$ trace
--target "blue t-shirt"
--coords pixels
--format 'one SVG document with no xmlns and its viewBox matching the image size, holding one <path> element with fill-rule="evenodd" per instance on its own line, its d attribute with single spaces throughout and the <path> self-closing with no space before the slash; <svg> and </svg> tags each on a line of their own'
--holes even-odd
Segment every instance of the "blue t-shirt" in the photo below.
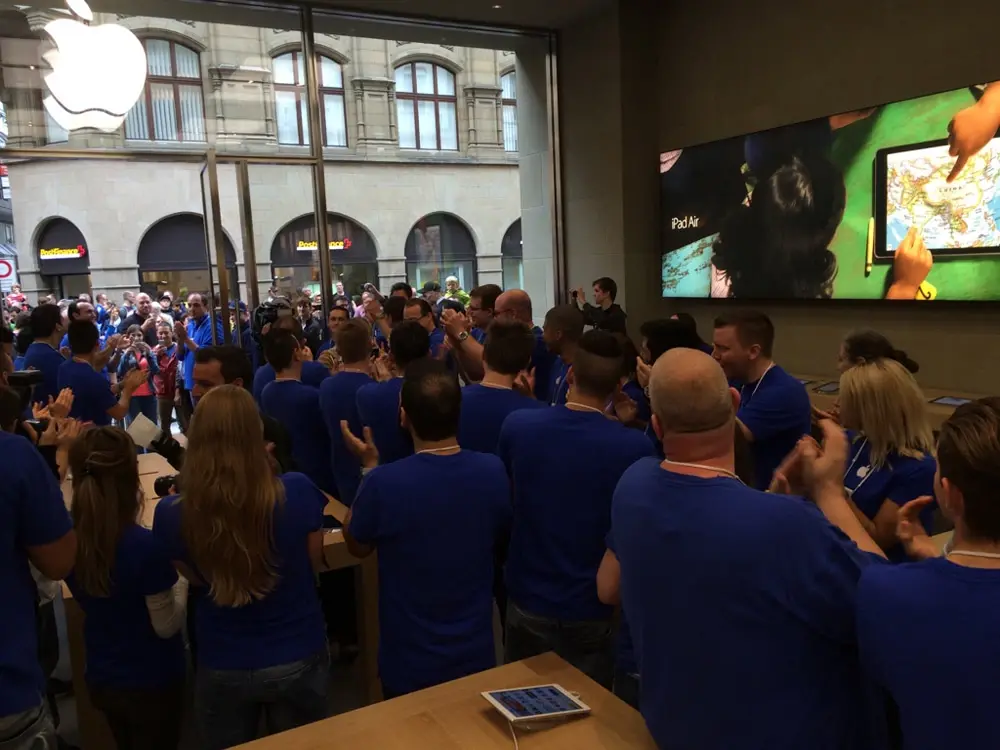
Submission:
<svg viewBox="0 0 1000 750">
<path fill-rule="evenodd" d="M 638 670 L 632 640 L 627 621 L 627 617 L 623 607 L 619 615 L 616 651 L 616 668 L 632 675 L 638 675 Z M 617 556 L 616 546 L 615 548 L 613 529 L 607 534 L 606 547 Z"/>
<path fill-rule="evenodd" d="M 321 363 L 313 361 L 303 362 L 301 377 L 304 384 L 318 389 L 323 381 L 330 377 L 330 371 Z M 273 367 L 265 362 L 255 373 L 252 391 L 255 399 L 260 405 L 263 392 L 266 386 L 275 380 L 276 374 Z"/>
<path fill-rule="evenodd" d="M 186 674 L 185 652 L 181 633 L 166 639 L 158 637 L 153 628 L 145 598 L 169 590 L 177 580 L 177 575 L 165 550 L 150 531 L 136 524 L 124 529 L 118 543 L 112 570 L 110 595 L 106 597 L 91 596 L 84 592 L 72 573 L 66 582 L 85 614 L 84 633 L 86 649 L 86 676 L 89 684 L 120 689 L 157 688 L 183 682 Z"/>
<path fill-rule="evenodd" d="M 71 388 L 74 394 L 74 398 L 69 417 L 91 423 L 97 426 L 109 426 L 113 421 L 107 411 L 117 405 L 118 401 L 105 377 L 86 362 L 79 362 L 71 359 L 64 361 L 59 370 L 58 379 L 58 389 Z"/>
<path fill-rule="evenodd" d="M 282 424 L 290 438 L 292 456 L 298 469 L 307 476 L 324 492 L 335 495 L 337 491 L 331 463 L 331 446 L 330 437 L 320 411 L 319 390 L 294 380 L 275 380 L 264 389 L 261 400 L 261 409 L 263 413 Z"/>
<path fill-rule="evenodd" d="M 3 593 L 3 610 L 0 616 L 0 717 L 9 716 L 40 706 L 45 695 L 46 678 L 39 664 L 35 607 L 37 599 L 37 588 L 29 570 L 27 548 L 55 543 L 73 528 L 59 486 L 43 458 L 26 438 L 0 431 L 0 575 L 0 589 Z"/>
<path fill-rule="evenodd" d="M 557 356 L 551 369 L 551 382 L 547 390 L 550 395 L 549 402 L 551 406 L 563 405 L 566 403 L 569 389 L 569 374 L 572 366 Z"/>
<path fill-rule="evenodd" d="M 919 458 L 890 454 L 880 468 L 874 469 L 871 464 L 869 443 L 861 436 L 852 433 L 850 452 L 844 478 L 844 484 L 856 506 L 871 520 L 875 518 L 885 501 L 901 506 L 921 496 L 934 496 L 934 478 L 936 471 L 936 462 L 933 456 L 927 455 Z M 922 510 L 920 518 L 925 530 L 931 531 L 936 504 L 932 503 Z M 890 560 L 898 562 L 907 559 L 902 544 L 885 551 Z"/>
<path fill-rule="evenodd" d="M 595 620 L 611 617 L 612 609 L 597 598 L 596 575 L 606 548 L 605 540 L 610 527 L 611 501 L 616 485 L 627 468 L 653 451 L 643 434 L 595 412 L 577 411 L 562 407 L 516 411 L 507 418 L 501 430 L 497 453 L 506 465 L 513 489 L 514 519 L 505 578 L 511 600 L 528 613 L 563 620 Z"/>
<path fill-rule="evenodd" d="M 362 424 L 371 428 L 373 439 L 378 450 L 380 464 L 387 464 L 413 454 L 412 440 L 400 424 L 399 411 L 400 397 L 403 378 L 394 378 L 384 382 L 375 382 L 362 386 L 357 393 L 357 407 Z"/>
<path fill-rule="evenodd" d="M 360 388 L 372 382 L 369 375 L 363 373 L 342 371 L 324 381 L 319 390 L 320 408 L 329 438 L 332 457 L 332 469 L 338 493 L 338 499 L 348 507 L 352 504 L 361 480 L 361 464 L 344 443 L 341 430 L 340 421 L 346 420 L 353 434 L 360 438 L 363 433 L 363 427 L 357 406 L 357 393 Z"/>
<path fill-rule="evenodd" d="M 304 660 L 326 648 L 325 626 L 307 547 L 308 534 L 323 529 L 323 513 L 328 500 L 304 474 L 288 473 L 279 477 L 286 493 L 284 500 L 274 508 L 272 530 L 274 567 L 277 575 L 275 587 L 267 596 L 242 607 L 225 607 L 217 605 L 208 594 L 202 596 L 196 611 L 196 626 L 199 666 L 210 669 L 227 670 L 261 669 Z M 160 501 L 155 510 L 153 533 L 165 546 L 170 559 L 185 563 L 197 574 L 197 569 L 190 557 L 181 530 L 182 498 L 173 496 Z"/>
<path fill-rule="evenodd" d="M 807 391 L 799 379 L 792 376 L 777 365 L 773 365 L 757 382 L 745 384 L 740 390 L 741 400 L 737 416 L 753 435 L 752 447 L 754 458 L 756 486 L 765 490 L 770 484 L 773 473 L 784 459 L 794 448 L 799 439 L 811 432 L 811 406 Z"/>
<path fill-rule="evenodd" d="M 1000 570 L 964 567 L 940 557 L 921 562 L 868 568 L 862 576 L 857 595 L 857 628 L 861 662 L 867 674 L 890 694 L 898 708 L 904 750 L 940 750 L 944 748 L 1000 748 L 1000 726 L 994 717 L 999 697 L 995 670 L 1000 660 Z"/>
<path fill-rule="evenodd" d="M 60 366 L 67 361 L 60 352 L 47 344 L 39 342 L 33 342 L 26 350 L 22 366 L 26 370 L 35 370 L 41 372 L 43 377 L 43 382 L 35 386 L 32 397 L 32 401 L 47 404 L 50 396 L 55 399 L 59 393 L 58 378 L 58 373 Z"/>
<path fill-rule="evenodd" d="M 207 314 L 198 320 L 189 320 L 187 327 L 187 333 L 190 338 L 198 347 L 212 346 L 212 335 L 211 316 Z M 194 374 L 195 352 L 182 343 L 184 351 L 184 385 L 186 390 L 193 390 L 194 384 Z M 216 321 L 216 340 L 221 344 L 224 339 L 221 321 Z"/>
<path fill-rule="evenodd" d="M 458 438 L 460 444 L 464 449 L 486 453 L 496 453 L 501 429 L 505 420 L 512 412 L 522 409 L 546 408 L 546 404 L 542 403 L 515 390 L 491 387 L 478 384 L 466 385 L 462 390 L 461 417 Z"/>
<path fill-rule="evenodd" d="M 470 336 L 476 341 L 480 344 L 484 344 L 487 335 L 487 331 L 483 329 L 478 327 L 474 327 L 471 331 Z"/>
<path fill-rule="evenodd" d="M 531 361 L 531 367 L 534 371 L 535 383 L 535 396 L 537 400 L 546 403 L 550 402 L 552 372 L 559 358 L 549 350 L 544 340 L 542 329 L 536 326 L 532 330 L 535 337 L 535 344 Z"/>
<path fill-rule="evenodd" d="M 464 450 L 454 455 L 414 455 L 375 469 L 364 478 L 353 506 L 350 533 L 359 543 L 375 545 L 378 555 L 379 579 L 379 664 L 381 681 L 392 693 L 407 693 L 496 667 L 493 631 L 493 571 L 495 542 L 508 527 L 511 513 L 509 487 L 504 467 L 497 457 Z M 445 478 L 455 488 L 477 487 L 476 493 L 441 491 L 440 482 Z"/>
<path fill-rule="evenodd" d="M 874 747 L 868 701 L 872 692 L 862 679 L 857 656 L 854 619 L 855 592 L 862 570 L 882 559 L 865 553 L 826 520 L 816 506 L 800 498 L 760 492 L 729 478 L 706 479 L 665 471 L 655 458 L 636 463 L 624 474 L 613 496 L 612 519 L 615 549 L 621 565 L 621 592 L 642 680 L 641 710 L 653 737 L 661 747 L 698 750 L 730 750 L 741 747 L 775 750 L 869 750 Z"/>
<path fill-rule="evenodd" d="M 444 330 L 440 328 L 436 328 L 429 334 L 430 350 L 430 356 L 433 358 L 437 358 L 441 347 L 444 344 L 446 337 Z"/>
<path fill-rule="evenodd" d="M 335 341 L 331 338 L 327 338 L 320 345 L 316 354 L 317 358 L 321 354 L 327 351 L 331 350 L 335 350 Z"/>
</svg>

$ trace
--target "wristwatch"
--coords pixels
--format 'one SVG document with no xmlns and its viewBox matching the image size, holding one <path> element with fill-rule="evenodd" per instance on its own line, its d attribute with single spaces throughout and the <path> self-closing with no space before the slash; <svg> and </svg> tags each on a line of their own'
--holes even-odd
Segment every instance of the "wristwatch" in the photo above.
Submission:
<svg viewBox="0 0 1000 750">
<path fill-rule="evenodd" d="M 457 339 L 460 344 L 469 338 L 469 334 L 467 331 L 463 331 L 458 334 Z"/>
</svg>

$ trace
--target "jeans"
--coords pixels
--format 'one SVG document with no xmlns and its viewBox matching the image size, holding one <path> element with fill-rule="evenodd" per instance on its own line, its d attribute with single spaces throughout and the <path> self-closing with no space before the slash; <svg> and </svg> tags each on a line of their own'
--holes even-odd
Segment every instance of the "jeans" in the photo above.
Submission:
<svg viewBox="0 0 1000 750">
<path fill-rule="evenodd" d="M 275 734 L 326 718 L 329 714 L 328 696 L 329 680 L 329 655 L 326 649 L 304 660 L 256 670 L 227 670 L 199 669 L 196 676 L 196 712 L 206 750 L 220 750 L 252 741 L 257 738 L 261 717 L 265 720 L 266 733 Z"/>
<path fill-rule="evenodd" d="M 171 425 L 175 408 L 175 404 L 173 398 L 163 398 L 157 397 L 158 424 L 165 434 L 171 434 Z M 176 406 L 177 412 L 178 423 L 180 426 L 180 409 Z"/>
<path fill-rule="evenodd" d="M 180 682 L 175 685 L 163 688 L 129 689 L 88 686 L 90 697 L 95 708 L 104 714 L 115 741 L 118 750 L 177 750 L 180 740 L 183 711 L 184 684 Z"/>
<path fill-rule="evenodd" d="M 504 650 L 506 663 L 518 661 L 550 651 L 556 654 L 606 688 L 611 688 L 613 679 L 614 663 L 612 619 L 588 621 L 565 621 L 533 615 L 522 610 L 512 601 L 508 601 Z"/>
<path fill-rule="evenodd" d="M 614 674 L 613 693 L 621 700 L 637 710 L 639 710 L 640 693 L 641 683 L 638 675 L 617 667 Z"/>
<path fill-rule="evenodd" d="M 17 715 L 0 717 L 0 750 L 57 750 L 57 739 L 56 730 L 46 703 Z"/>
<path fill-rule="evenodd" d="M 130 400 L 127 421 L 129 425 L 140 413 L 156 424 L 158 420 L 158 411 L 156 399 L 155 395 L 133 395 Z"/>
</svg>

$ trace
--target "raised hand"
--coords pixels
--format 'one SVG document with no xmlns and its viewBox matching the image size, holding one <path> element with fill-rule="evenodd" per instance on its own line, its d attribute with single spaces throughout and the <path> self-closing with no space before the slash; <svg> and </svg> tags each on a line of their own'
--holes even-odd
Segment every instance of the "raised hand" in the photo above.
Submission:
<svg viewBox="0 0 1000 750">
<path fill-rule="evenodd" d="M 64 419 L 68 417 L 74 401 L 74 395 L 72 389 L 68 388 L 64 388 L 59 393 L 54 402 L 50 396 L 48 410 L 49 416 L 54 419 Z"/>
<path fill-rule="evenodd" d="M 641 388 L 646 389 L 649 384 L 652 366 L 646 363 L 641 357 L 637 357 L 636 364 L 636 379 Z"/>
<path fill-rule="evenodd" d="M 386 358 L 385 354 L 379 354 L 377 359 L 372 363 L 372 377 L 376 380 L 381 383 L 392 379 L 392 367 L 390 367 L 389 362 Z"/>
<path fill-rule="evenodd" d="M 369 469 L 374 468 L 378 465 L 379 457 L 378 451 L 375 445 L 370 427 L 366 426 L 363 429 L 363 440 L 353 434 L 347 421 L 343 419 L 340 423 L 342 436 L 346 447 L 358 458 L 363 468 Z"/>
<path fill-rule="evenodd" d="M 130 393 L 130 394 L 147 382 L 147 374 L 143 371 L 139 369 L 134 369 L 126 375 L 122 384 L 123 391 Z"/>
<path fill-rule="evenodd" d="M 836 485 L 842 487 L 849 447 L 846 435 L 840 426 L 829 420 L 823 420 L 818 424 L 823 433 L 822 446 L 811 440 L 800 441 L 802 464 L 802 474 L 804 483 L 812 498 L 816 499 L 821 488 Z"/>
<path fill-rule="evenodd" d="M 341 369 L 342 363 L 340 358 L 333 349 L 329 349 L 321 353 L 317 361 L 324 365 L 332 374 L 336 374 Z"/>
<path fill-rule="evenodd" d="M 980 101 L 958 112 L 948 124 L 949 155 L 956 157 L 956 161 L 947 179 L 950 183 L 959 176 L 969 160 L 982 150 L 996 134 L 1000 126 L 1000 109 L 985 95 Z M 999 84 L 993 83 L 987 88 L 987 92 Z"/>
<path fill-rule="evenodd" d="M 535 371 L 533 367 L 530 370 L 522 371 L 516 378 L 514 382 L 514 389 L 526 396 L 535 398 Z"/>
<path fill-rule="evenodd" d="M 638 420 L 638 405 L 632 398 L 619 387 L 612 396 L 612 405 L 616 418 L 623 424 L 627 425 L 632 424 Z"/>
<path fill-rule="evenodd" d="M 939 555 L 938 550 L 931 538 L 927 533 L 919 517 L 921 512 L 935 500 L 930 496 L 922 496 L 907 503 L 900 508 L 897 514 L 896 534 L 909 557 L 917 559 L 928 559 Z"/>
</svg>

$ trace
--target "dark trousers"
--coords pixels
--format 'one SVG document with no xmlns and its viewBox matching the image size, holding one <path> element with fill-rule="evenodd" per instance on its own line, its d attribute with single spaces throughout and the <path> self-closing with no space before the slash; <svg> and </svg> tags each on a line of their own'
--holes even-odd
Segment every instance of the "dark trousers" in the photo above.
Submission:
<svg viewBox="0 0 1000 750">
<path fill-rule="evenodd" d="M 494 577 L 493 592 L 499 615 L 501 632 L 501 637 L 505 639 L 508 595 L 505 583 L 505 568 L 508 556 L 510 533 L 505 533 L 496 543 L 494 551 Z"/>
<path fill-rule="evenodd" d="M 640 680 L 638 675 L 630 673 L 620 668 L 616 668 L 614 673 L 613 692 L 618 698 L 637 710 L 640 708 Z"/>
<path fill-rule="evenodd" d="M 182 386 L 178 384 L 179 402 L 178 412 L 182 433 L 187 431 L 194 408 L 191 393 Z"/>
<path fill-rule="evenodd" d="M 566 621 L 534 615 L 522 610 L 512 601 L 508 601 L 505 644 L 505 663 L 515 662 L 552 651 L 603 686 L 610 689 L 613 681 L 614 664 L 612 619 L 588 621 Z"/>
<path fill-rule="evenodd" d="M 164 688 L 130 689 L 89 686 L 90 697 L 94 707 L 103 713 L 114 737 L 118 750 L 176 750 L 180 741 L 183 707 L 183 683 Z"/>
<path fill-rule="evenodd" d="M 157 397 L 158 423 L 164 434 L 170 434 L 175 408 L 175 404 L 173 398 L 167 398 Z M 180 416 L 179 409 L 177 409 L 178 417 L 178 424 L 180 424 Z"/>
<path fill-rule="evenodd" d="M 325 572 L 319 575 L 319 593 L 327 627 L 328 640 L 336 643 L 343 647 L 358 645 L 357 612 L 354 571 L 356 570 L 352 567 L 343 569 Z"/>
</svg>

